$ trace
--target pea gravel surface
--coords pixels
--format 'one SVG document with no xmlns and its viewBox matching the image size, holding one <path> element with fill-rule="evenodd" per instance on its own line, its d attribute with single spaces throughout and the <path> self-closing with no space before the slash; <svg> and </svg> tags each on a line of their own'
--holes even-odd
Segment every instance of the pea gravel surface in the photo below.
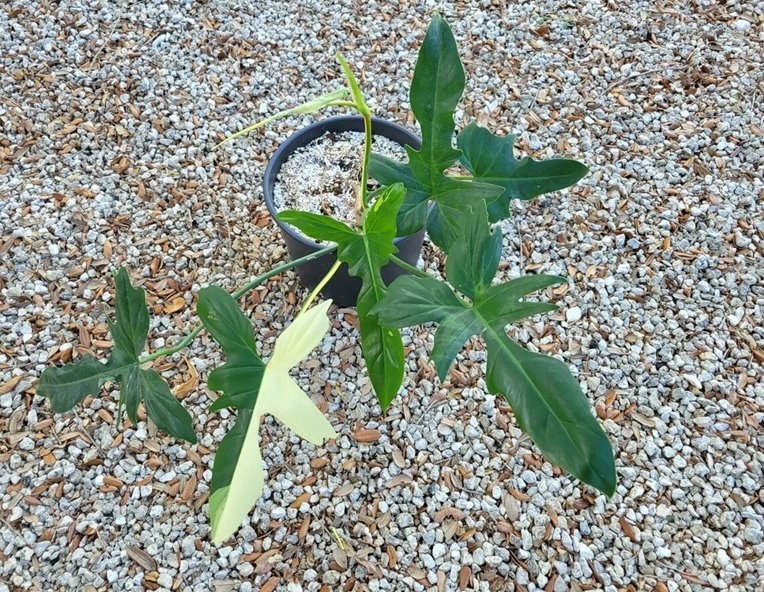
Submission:
<svg viewBox="0 0 764 592">
<path fill-rule="evenodd" d="M 0 592 L 73 590 L 306 591 L 464 590 L 753 591 L 764 581 L 763 434 L 764 189 L 762 128 L 764 3 L 756 0 L 463 2 L 165 2 L 6 0 L 0 11 Z M 147 292 L 152 315 L 149 350 L 177 343 L 196 322 L 193 302 L 200 287 L 215 283 L 231 290 L 286 259 L 285 247 L 261 200 L 260 180 L 268 157 L 285 137 L 315 117 L 292 118 L 213 152 L 214 143 L 265 115 L 302 102 L 342 84 L 333 53 L 341 50 L 356 70 L 374 114 L 417 129 L 408 109 L 407 90 L 419 44 L 434 9 L 439 9 L 454 28 L 469 81 L 457 119 L 459 127 L 474 119 L 502 134 L 517 132 L 518 153 L 581 158 L 592 171 L 576 188 L 513 206 L 515 216 L 505 223 L 504 279 L 530 272 L 565 274 L 570 283 L 545 295 L 561 306 L 557 314 L 532 319 L 510 330 L 519 341 L 563 360 L 573 369 L 614 445 L 620 485 L 609 500 L 548 464 L 519 429 L 507 405 L 484 389 L 484 344 L 474 339 L 461 354 L 446 384 L 439 383 L 427 358 L 433 331 L 419 327 L 405 333 L 408 369 L 400 396 L 381 416 L 360 357 L 354 310 L 332 309 L 332 331 L 296 375 L 340 434 L 323 449 L 301 441 L 270 418 L 261 431 L 268 476 L 264 497 L 234 539 L 211 545 L 207 506 L 214 450 L 234 418 L 210 412 L 206 375 L 223 357 L 206 335 L 185 351 L 154 363 L 193 414 L 199 445 L 178 444 L 146 423 L 118 426 L 115 387 L 60 416 L 33 393 L 42 369 L 91 353 L 108 356 L 113 271 L 123 265 Z M 242 299 L 265 356 L 307 293 L 288 272 Z M 443 260 L 427 245 L 422 264 L 437 274 Z"/>
</svg>

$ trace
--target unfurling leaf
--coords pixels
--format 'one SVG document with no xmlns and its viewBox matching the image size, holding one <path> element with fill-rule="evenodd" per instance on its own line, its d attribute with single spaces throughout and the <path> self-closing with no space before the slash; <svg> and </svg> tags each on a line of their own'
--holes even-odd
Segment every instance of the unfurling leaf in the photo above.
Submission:
<svg viewBox="0 0 764 592">
<path fill-rule="evenodd" d="M 217 148 L 223 144 L 252 132 L 274 121 L 295 115 L 309 114 L 329 106 L 337 102 L 340 102 L 348 96 L 348 89 L 341 88 L 294 107 L 281 111 L 229 136 L 215 146 Z"/>
<path fill-rule="evenodd" d="M 162 430 L 173 436 L 194 443 L 196 439 L 191 416 L 172 394 L 167 384 L 156 371 L 141 369 L 140 358 L 149 329 L 149 314 L 145 302 L 145 290 L 131 286 L 128 272 L 124 268 L 115 274 L 116 293 L 115 320 L 109 324 L 114 344 L 114 348 L 107 362 L 103 363 L 88 355 L 78 362 L 57 368 L 46 368 L 40 379 L 37 394 L 50 399 L 55 412 L 67 412 L 89 395 L 97 395 L 104 381 L 115 378 L 120 384 L 120 409 L 124 406 L 131 421 L 137 424 L 137 409 L 142 400 L 149 418 Z"/>
<path fill-rule="evenodd" d="M 540 195 L 568 187 L 579 181 L 588 171 L 587 167 L 578 161 L 565 159 L 554 159 L 542 161 L 536 161 L 528 157 L 518 160 L 514 155 L 514 135 L 500 137 L 472 122 L 458 134 L 457 144 L 461 151 L 461 162 L 472 174 L 475 180 L 500 186 L 505 190 L 498 199 L 489 205 L 488 212 L 492 223 L 509 216 L 509 204 L 512 199 L 528 200 Z"/>
<path fill-rule="evenodd" d="M 399 328 L 430 321 L 438 323 L 432 355 L 439 377 L 444 380 L 451 364 L 466 340 L 475 335 L 483 335 L 488 351 L 486 383 L 491 393 L 505 397 L 512 407 L 518 422 L 549 460 L 563 468 L 579 479 L 610 495 L 615 491 L 616 477 L 612 449 L 606 435 L 590 411 L 589 403 L 565 364 L 556 359 L 527 351 L 511 340 L 504 331 L 507 324 L 556 307 L 546 303 L 525 301 L 523 297 L 534 291 L 566 280 L 555 276 L 529 276 L 494 286 L 490 285 L 497 268 L 500 233 L 486 223 L 486 210 L 471 212 L 449 255 L 446 268 L 448 280 L 471 300 L 461 298 L 446 286 L 433 278 L 402 276 L 393 281 L 384 298 L 373 309 L 382 323 Z"/>
<path fill-rule="evenodd" d="M 386 410 L 402 383 L 404 362 L 402 340 L 399 331 L 380 323 L 376 315 L 370 312 L 372 308 L 383 296 L 386 290 L 380 270 L 397 250 L 393 242 L 396 235 L 396 215 L 404 199 L 406 189 L 399 183 L 386 188 L 364 214 L 361 231 L 356 231 L 344 224 L 326 216 L 296 211 L 284 211 L 279 214 L 279 219 L 293 225 L 311 238 L 338 243 L 337 258 L 349 266 L 349 273 L 361 279 L 362 285 L 357 302 L 362 349 L 372 384 L 382 409 Z"/>
<path fill-rule="evenodd" d="M 236 423 L 223 439 L 216 454 L 211 484 L 210 509 L 213 543 L 225 540 L 239 527 L 262 493 L 265 476 L 259 444 L 260 417 L 270 413 L 300 436 L 317 445 L 336 437 L 336 433 L 324 416 L 290 377 L 288 372 L 317 346 L 329 328 L 327 312 L 332 301 L 326 301 L 300 315 L 278 338 L 268 365 L 263 363 L 257 352 L 252 327 L 232 297 L 219 287 L 207 287 L 199 292 L 198 313 L 208 331 L 226 353 L 226 363 L 209 374 L 208 385 L 209 389 L 222 391 L 223 395 L 212 406 L 212 410 L 230 406 L 237 409 Z"/>
</svg>

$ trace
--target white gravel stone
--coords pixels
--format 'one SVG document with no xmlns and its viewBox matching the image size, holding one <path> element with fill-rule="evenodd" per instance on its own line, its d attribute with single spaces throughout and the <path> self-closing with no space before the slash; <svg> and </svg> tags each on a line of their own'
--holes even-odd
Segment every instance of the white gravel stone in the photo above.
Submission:
<svg viewBox="0 0 764 592">
<path fill-rule="evenodd" d="M 566 310 L 566 321 L 569 323 L 578 322 L 582 317 L 582 311 L 580 307 L 575 306 Z"/>
</svg>

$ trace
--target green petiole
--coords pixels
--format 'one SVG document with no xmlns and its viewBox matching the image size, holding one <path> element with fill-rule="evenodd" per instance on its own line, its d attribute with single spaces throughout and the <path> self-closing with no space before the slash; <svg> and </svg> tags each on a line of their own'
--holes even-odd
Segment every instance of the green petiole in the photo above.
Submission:
<svg viewBox="0 0 764 592">
<path fill-rule="evenodd" d="M 243 286 L 232 294 L 236 300 L 258 286 L 268 279 L 272 277 L 306 262 L 319 258 L 336 250 L 338 246 L 332 245 L 298 259 L 285 263 L 274 268 L 268 272 L 255 278 Z M 176 353 L 188 346 L 194 339 L 205 327 L 201 324 L 191 331 L 186 337 L 173 347 L 160 349 L 149 355 L 144 356 L 139 359 L 139 363 L 142 364 Z"/>
</svg>

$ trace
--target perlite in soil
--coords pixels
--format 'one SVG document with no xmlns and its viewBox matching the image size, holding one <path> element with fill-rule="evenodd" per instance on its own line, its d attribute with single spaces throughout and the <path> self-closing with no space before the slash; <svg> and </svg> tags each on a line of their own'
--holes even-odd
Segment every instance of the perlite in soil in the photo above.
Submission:
<svg viewBox="0 0 764 592">
<path fill-rule="evenodd" d="M 274 205 L 278 211 L 292 209 L 330 216 L 339 221 L 352 225 L 357 224 L 356 191 L 361 175 L 361 156 L 363 152 L 364 133 L 349 131 L 340 133 L 327 133 L 295 151 L 281 167 L 274 188 Z M 396 159 L 405 159 L 405 149 L 395 142 L 383 136 L 373 136 L 372 151 Z"/>
</svg>

